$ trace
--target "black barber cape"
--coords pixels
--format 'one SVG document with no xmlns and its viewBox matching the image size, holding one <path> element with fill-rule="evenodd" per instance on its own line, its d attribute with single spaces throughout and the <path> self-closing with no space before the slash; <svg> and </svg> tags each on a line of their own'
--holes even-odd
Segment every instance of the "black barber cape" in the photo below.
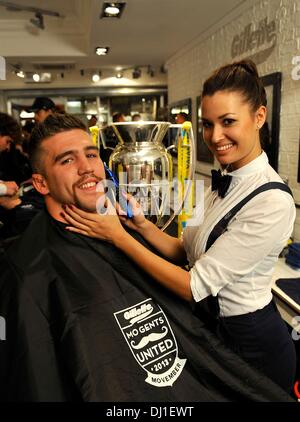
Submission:
<svg viewBox="0 0 300 422">
<path fill-rule="evenodd" d="M 217 339 L 192 312 L 190 306 L 163 288 L 111 244 L 66 232 L 64 225 L 51 219 L 43 210 L 34 220 L 23 235 L 0 260 L 0 316 L 6 320 L 6 339 L 0 341 L 0 399 L 6 401 L 121 401 L 125 402 L 236 401 L 290 401 L 290 397 L 270 380 L 249 366 Z"/>
</svg>

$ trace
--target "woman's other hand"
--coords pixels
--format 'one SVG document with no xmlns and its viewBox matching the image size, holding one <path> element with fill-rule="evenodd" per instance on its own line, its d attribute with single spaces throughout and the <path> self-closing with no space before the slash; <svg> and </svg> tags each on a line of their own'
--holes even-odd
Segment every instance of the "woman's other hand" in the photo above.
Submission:
<svg viewBox="0 0 300 422">
<path fill-rule="evenodd" d="M 123 193 L 122 195 L 126 201 L 128 201 L 127 207 L 128 207 L 133 215 L 131 218 L 127 217 L 125 212 L 123 209 L 124 207 L 122 203 L 122 207 L 117 203 L 116 209 L 119 216 L 121 222 L 129 228 L 141 233 L 143 232 L 149 222 L 145 217 L 142 209 L 140 205 L 133 196 L 129 194 Z"/>
</svg>

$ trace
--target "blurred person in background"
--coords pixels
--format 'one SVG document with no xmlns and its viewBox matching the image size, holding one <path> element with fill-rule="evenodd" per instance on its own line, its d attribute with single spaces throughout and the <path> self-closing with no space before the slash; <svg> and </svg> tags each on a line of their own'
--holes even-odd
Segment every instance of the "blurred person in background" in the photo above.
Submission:
<svg viewBox="0 0 300 422">
<path fill-rule="evenodd" d="M 28 111 L 30 112 L 34 112 L 35 115 L 34 118 L 37 123 L 43 122 L 48 116 L 56 111 L 56 107 L 54 102 L 48 97 L 36 97 L 31 107 L 29 107 Z"/>
<path fill-rule="evenodd" d="M 113 122 L 115 123 L 124 122 L 126 121 L 125 117 L 126 116 L 122 113 L 116 112 L 118 113 L 114 113 L 113 116 Z"/>
<path fill-rule="evenodd" d="M 188 114 L 183 112 L 181 112 L 177 114 L 175 118 L 176 124 L 181 124 L 188 120 Z"/>
<path fill-rule="evenodd" d="M 17 121 L 11 116 L 4 113 L 0 113 L 0 221 L 2 222 L 0 232 L 0 239 L 9 238 L 17 235 L 22 232 L 38 210 L 43 207 L 43 199 L 33 188 L 31 184 L 31 177 L 32 173 L 31 166 L 28 159 L 22 152 L 22 136 L 21 127 Z"/>
<path fill-rule="evenodd" d="M 133 122 L 136 121 L 141 121 L 142 119 L 141 115 L 138 113 L 137 113 L 132 116 L 132 120 Z"/>
<path fill-rule="evenodd" d="M 21 127 L 17 121 L 11 116 L 4 113 L 0 113 L 0 179 L 6 182 L 13 181 L 17 183 L 18 185 L 31 177 L 31 167 L 28 159 L 17 146 L 18 145 L 22 144 L 22 136 Z"/>
<path fill-rule="evenodd" d="M 92 115 L 88 123 L 88 125 L 89 127 L 96 126 L 98 121 L 98 119 L 96 115 Z"/>
<path fill-rule="evenodd" d="M 28 144 L 30 139 L 31 133 L 34 127 L 35 127 L 35 123 L 33 121 L 27 120 L 25 124 L 22 128 L 22 149 L 24 154 L 27 155 L 28 153 Z"/>
</svg>

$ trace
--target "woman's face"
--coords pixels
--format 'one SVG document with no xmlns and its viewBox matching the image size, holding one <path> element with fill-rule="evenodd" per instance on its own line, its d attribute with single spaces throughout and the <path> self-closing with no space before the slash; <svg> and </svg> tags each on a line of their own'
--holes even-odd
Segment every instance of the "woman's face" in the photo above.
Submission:
<svg viewBox="0 0 300 422">
<path fill-rule="evenodd" d="M 256 158 L 261 154 L 261 147 L 259 137 L 259 128 L 261 128 L 266 118 L 266 109 L 263 105 L 255 112 L 251 111 L 250 105 L 244 99 L 241 93 L 237 91 L 219 91 L 211 96 L 204 96 L 202 100 L 202 116 L 204 140 L 221 165 L 225 166 L 230 164 L 233 171 L 247 164 Z"/>
</svg>

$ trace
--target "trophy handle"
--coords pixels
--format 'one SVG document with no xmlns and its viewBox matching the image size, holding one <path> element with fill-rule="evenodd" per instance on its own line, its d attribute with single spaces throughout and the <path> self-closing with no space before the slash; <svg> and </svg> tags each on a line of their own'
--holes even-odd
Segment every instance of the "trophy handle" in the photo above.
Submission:
<svg viewBox="0 0 300 422">
<path fill-rule="evenodd" d="M 188 135 L 190 142 L 190 156 L 189 171 L 186 179 L 191 181 L 194 179 L 195 167 L 195 144 L 192 126 L 191 122 L 185 122 L 182 124 L 174 124 L 170 125 L 170 128 L 177 128 L 181 130 L 185 130 L 188 131 Z M 165 231 L 172 222 L 177 214 L 179 215 L 189 194 L 192 184 L 193 183 L 189 183 L 184 193 L 182 200 L 177 209 L 173 209 L 173 212 L 170 217 L 160 230 Z M 167 148 L 167 150 L 177 147 L 175 145 L 172 145 Z"/>
<path fill-rule="evenodd" d="M 171 145 L 166 148 L 166 151 L 168 151 L 172 149 L 176 149 L 176 145 L 174 144 Z"/>
</svg>

